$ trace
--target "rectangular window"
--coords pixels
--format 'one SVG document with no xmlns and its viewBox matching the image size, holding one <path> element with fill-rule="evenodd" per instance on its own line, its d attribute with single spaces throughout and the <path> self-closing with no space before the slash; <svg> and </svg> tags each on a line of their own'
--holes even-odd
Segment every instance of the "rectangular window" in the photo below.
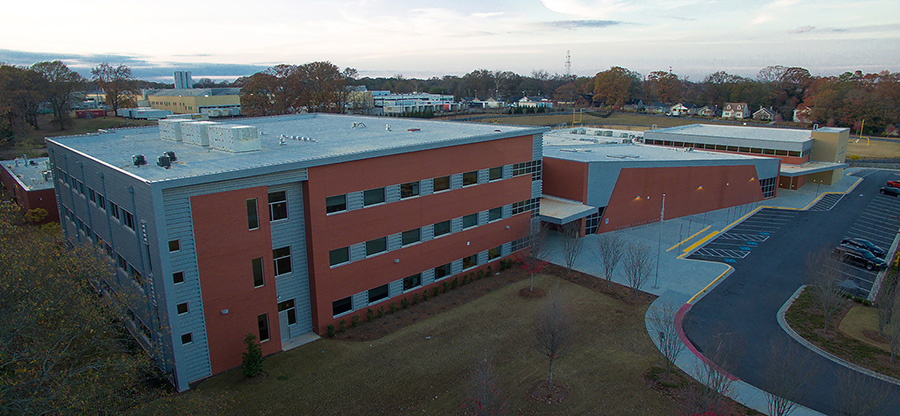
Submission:
<svg viewBox="0 0 900 416">
<path fill-rule="evenodd" d="M 464 216 L 463 219 L 463 229 L 465 229 L 473 227 L 478 225 L 478 214 L 476 213 L 477 214 L 472 214 Z"/>
<path fill-rule="evenodd" d="M 464 173 L 463 174 L 463 187 L 477 184 L 478 180 L 477 179 L 477 171 L 472 171 Z"/>
<path fill-rule="evenodd" d="M 257 199 L 254 198 L 246 200 L 247 213 L 248 225 L 248 229 L 251 230 L 258 229 L 259 225 L 257 205 Z"/>
<path fill-rule="evenodd" d="M 415 243 L 420 241 L 421 237 L 421 233 L 419 228 L 402 232 L 402 238 L 401 245 L 404 246 Z"/>
<path fill-rule="evenodd" d="M 364 191 L 364 206 L 369 206 L 386 202 L 385 201 L 385 190 L 382 186 L 382 188 L 377 188 Z"/>
<path fill-rule="evenodd" d="M 88 197 L 90 201 L 95 203 L 96 205 L 96 193 L 92 188 L 88 187 Z"/>
<path fill-rule="evenodd" d="M 286 195 L 286 191 L 279 191 L 279 192 L 268 193 L 269 213 L 270 221 L 275 221 L 288 218 Z"/>
<path fill-rule="evenodd" d="M 413 289 L 422 285 L 421 277 L 421 273 L 414 274 L 416 275 L 409 276 L 403 279 L 403 290 L 405 291 Z"/>
<path fill-rule="evenodd" d="M 502 252 L 502 248 L 503 247 L 499 246 L 498 247 L 492 248 L 488 250 L 488 260 L 492 260 L 500 257 Z"/>
<path fill-rule="evenodd" d="M 339 195 L 331 196 L 326 198 L 326 213 L 330 213 L 343 211 L 347 210 L 346 198 L 346 194 Z"/>
<path fill-rule="evenodd" d="M 419 186 L 419 181 L 412 182 L 406 183 L 400 185 L 400 198 L 403 199 L 412 197 L 420 195 Z"/>
<path fill-rule="evenodd" d="M 433 188 L 433 192 L 438 192 L 448 190 L 450 189 L 450 176 L 444 176 L 442 177 L 438 177 L 434 178 Z"/>
<path fill-rule="evenodd" d="M 274 264 L 275 276 L 278 276 L 292 272 L 291 255 L 291 249 L 288 245 L 288 247 L 284 247 L 273 250 L 273 256 Z"/>
<path fill-rule="evenodd" d="M 143 280 L 142 275 L 138 270 L 131 265 L 129 265 L 129 273 L 131 277 L 138 285 L 142 285 L 143 284 Z"/>
<path fill-rule="evenodd" d="M 333 301 L 333 315 L 336 316 L 341 314 L 352 310 L 352 298 L 348 296 L 348 297 L 340 299 Z"/>
<path fill-rule="evenodd" d="M 110 201 L 109 204 L 109 211 L 110 215 L 118 220 L 120 219 L 119 209 L 118 205 Z"/>
<path fill-rule="evenodd" d="M 278 311 L 281 312 L 286 311 L 288 325 L 293 325 L 297 323 L 296 315 L 296 311 L 293 299 L 278 303 Z"/>
<path fill-rule="evenodd" d="M 434 224 L 434 235 L 435 237 L 449 233 L 451 229 L 450 220 L 445 221 Z"/>
<path fill-rule="evenodd" d="M 477 266 L 477 254 L 475 254 L 470 256 L 463 258 L 463 270 L 473 267 Z"/>
<path fill-rule="evenodd" d="M 503 167 L 494 167 L 496 168 L 491 168 L 489 171 L 489 180 L 491 181 L 498 180 L 503 178 Z"/>
<path fill-rule="evenodd" d="M 448 263 L 434 268 L 434 275 L 435 281 L 445 277 L 449 276 L 451 273 L 451 263 Z"/>
<path fill-rule="evenodd" d="M 264 286 L 264 280 L 263 261 L 262 257 L 258 257 L 251 260 L 252 274 L 254 287 L 259 287 Z"/>
<path fill-rule="evenodd" d="M 368 290 L 368 300 L 369 304 L 379 301 L 388 297 L 389 293 L 389 289 L 387 284 L 384 285 Z"/>
<path fill-rule="evenodd" d="M 170 240 L 168 243 L 169 251 L 172 252 L 176 252 L 180 250 L 180 240 Z"/>
<path fill-rule="evenodd" d="M 127 265 L 126 261 L 121 255 L 117 253 L 116 256 L 117 267 L 123 271 L 127 271 Z"/>
<path fill-rule="evenodd" d="M 173 273 L 173 282 L 174 284 L 183 283 L 184 281 L 184 273 L 182 272 L 175 272 L 177 273 Z"/>
<path fill-rule="evenodd" d="M 493 221 L 498 220 L 502 218 L 502 207 L 498 207 L 496 208 L 490 209 L 488 213 L 488 221 Z"/>
<path fill-rule="evenodd" d="M 268 319 L 268 314 L 262 314 L 258 315 L 258 319 L 259 337 L 260 342 L 266 341 L 270 339 Z"/>
<path fill-rule="evenodd" d="M 186 333 L 181 336 L 181 339 L 182 345 L 192 344 L 192 333 Z"/>
<path fill-rule="evenodd" d="M 188 303 L 181 303 L 176 306 L 178 316 L 179 315 L 180 315 L 188 313 Z"/>
<path fill-rule="evenodd" d="M 329 252 L 330 265 L 333 266 L 343 263 L 349 262 L 349 247 L 342 247 Z"/>
<path fill-rule="evenodd" d="M 135 229 L 134 216 L 129 212 L 123 209 L 122 208 L 122 213 L 123 225 L 133 230 Z"/>
<path fill-rule="evenodd" d="M 366 256 L 372 255 L 386 251 L 387 247 L 387 241 L 386 237 L 383 237 L 371 240 L 370 240 L 365 243 L 366 249 Z"/>
<path fill-rule="evenodd" d="M 97 194 L 97 203 L 98 207 L 104 210 L 106 209 L 106 201 L 105 197 L 101 194 Z"/>
</svg>

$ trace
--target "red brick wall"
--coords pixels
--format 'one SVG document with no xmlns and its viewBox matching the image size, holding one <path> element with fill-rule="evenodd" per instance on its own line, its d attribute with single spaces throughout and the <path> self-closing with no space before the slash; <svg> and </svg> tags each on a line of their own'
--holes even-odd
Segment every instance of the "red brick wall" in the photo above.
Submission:
<svg viewBox="0 0 900 416">
<path fill-rule="evenodd" d="M 580 162 L 545 157 L 543 160 L 543 182 L 542 187 L 545 194 L 556 196 L 562 198 L 578 201 L 585 203 L 587 196 L 588 164 Z"/>
</svg>

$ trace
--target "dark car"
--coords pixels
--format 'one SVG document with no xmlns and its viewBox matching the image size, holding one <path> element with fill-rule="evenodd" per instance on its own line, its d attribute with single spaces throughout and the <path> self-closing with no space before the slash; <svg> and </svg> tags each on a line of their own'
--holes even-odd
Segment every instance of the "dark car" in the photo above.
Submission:
<svg viewBox="0 0 900 416">
<path fill-rule="evenodd" d="M 887 264 L 885 260 L 875 257 L 872 253 L 867 250 L 847 245 L 841 245 L 834 248 L 834 253 L 844 262 L 864 267 L 869 270 L 879 270 L 887 268 Z"/>
<path fill-rule="evenodd" d="M 889 180 L 891 181 L 887 181 L 886 186 L 897 188 L 900 188 L 900 180 Z"/>
<path fill-rule="evenodd" d="M 843 245 L 848 245 L 859 248 L 868 250 L 875 256 L 884 259 L 887 252 L 873 243 L 867 240 L 859 238 L 844 238 L 841 243 Z"/>
<path fill-rule="evenodd" d="M 881 188 L 880 188 L 879 192 L 883 194 L 894 196 L 900 196 L 900 188 L 895 187 L 891 186 L 886 186 Z"/>
</svg>

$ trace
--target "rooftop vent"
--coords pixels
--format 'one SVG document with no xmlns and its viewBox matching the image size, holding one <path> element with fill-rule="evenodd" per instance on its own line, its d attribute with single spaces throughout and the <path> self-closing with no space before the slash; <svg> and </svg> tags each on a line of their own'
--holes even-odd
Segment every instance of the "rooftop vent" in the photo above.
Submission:
<svg viewBox="0 0 900 416">
<path fill-rule="evenodd" d="M 171 162 L 170 158 L 166 155 L 162 155 L 157 157 L 157 165 L 164 168 L 169 169 L 170 165 L 171 167 Z"/>
<path fill-rule="evenodd" d="M 417 128 L 410 128 L 409 127 L 408 132 L 414 132 L 421 131 L 421 129 Z"/>
<path fill-rule="evenodd" d="M 174 152 L 175 151 L 168 151 L 163 153 L 169 157 L 170 161 L 173 162 L 177 160 L 177 158 Z"/>
<path fill-rule="evenodd" d="M 386 124 L 385 128 L 386 129 L 384 130 L 389 132 L 393 130 L 391 130 L 391 126 L 390 124 Z"/>
<path fill-rule="evenodd" d="M 361 122 L 353 122 L 351 128 L 364 128 L 366 127 L 365 123 Z"/>
<path fill-rule="evenodd" d="M 144 155 L 133 155 L 132 157 L 133 165 L 138 166 L 145 165 L 146 163 L 146 159 L 145 161 Z"/>
</svg>

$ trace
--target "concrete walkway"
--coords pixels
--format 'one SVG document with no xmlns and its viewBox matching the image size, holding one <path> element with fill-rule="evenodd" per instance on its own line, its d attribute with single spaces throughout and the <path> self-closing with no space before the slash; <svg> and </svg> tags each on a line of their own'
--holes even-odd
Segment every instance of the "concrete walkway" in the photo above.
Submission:
<svg viewBox="0 0 900 416">
<path fill-rule="evenodd" d="M 678 318 L 679 330 L 688 348 L 678 357 L 675 364 L 689 375 L 694 376 L 702 365 L 703 357 L 687 342 L 680 328 L 680 317 L 699 299 L 733 271 L 732 267 L 723 263 L 684 259 L 691 252 L 718 233 L 726 231 L 762 207 L 773 207 L 793 209 L 807 209 L 826 193 L 845 193 L 854 188 L 861 178 L 850 176 L 858 168 L 846 169 L 843 178 L 832 186 L 808 184 L 799 190 L 779 189 L 777 198 L 755 203 L 664 221 L 662 225 L 656 223 L 617 231 L 626 241 L 644 243 L 650 248 L 655 256 L 658 250 L 659 267 L 651 275 L 649 281 L 641 290 L 659 296 L 650 308 L 668 307 L 679 312 L 673 319 Z M 576 260 L 573 269 L 604 279 L 603 269 L 595 254 L 598 236 L 591 235 L 584 238 L 582 253 Z M 737 379 L 735 383 L 733 399 L 763 413 L 767 412 L 764 391 Z M 553 263 L 564 266 L 561 238 L 558 234 L 552 232 L 548 239 L 549 253 L 546 259 Z M 821 413 L 800 406 L 791 415 L 821 415 Z M 628 286 L 619 264 L 612 281 Z M 646 322 L 650 334 L 650 322 Z"/>
</svg>

